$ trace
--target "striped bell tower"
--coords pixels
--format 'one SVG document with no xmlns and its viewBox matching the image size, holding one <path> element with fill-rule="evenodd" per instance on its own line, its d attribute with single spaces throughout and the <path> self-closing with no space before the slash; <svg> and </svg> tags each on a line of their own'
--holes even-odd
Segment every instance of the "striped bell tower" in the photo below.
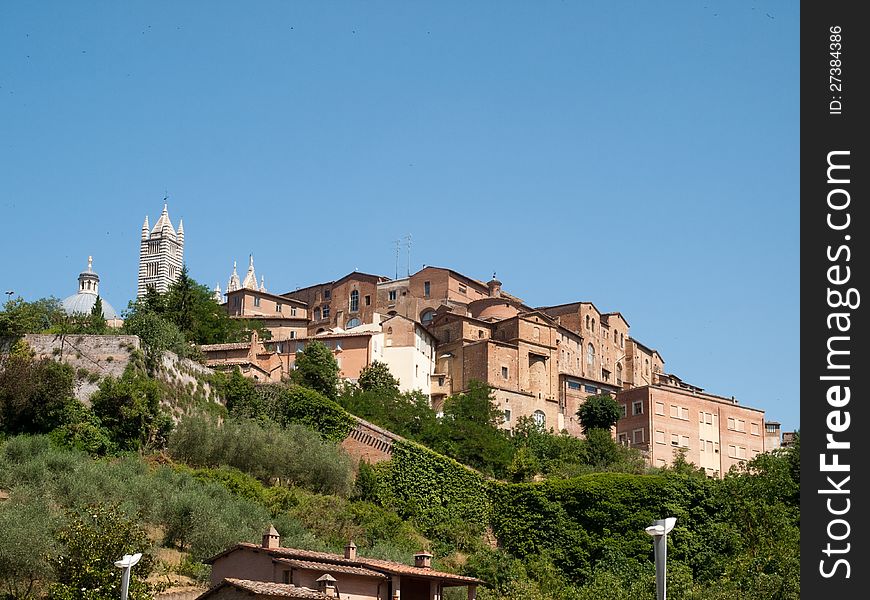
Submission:
<svg viewBox="0 0 870 600">
<path fill-rule="evenodd" d="M 137 297 L 141 297 L 146 294 L 148 287 L 153 287 L 158 293 L 165 293 L 173 282 L 178 279 L 183 265 L 184 235 L 183 220 L 179 220 L 178 230 L 174 228 L 168 216 L 168 206 L 165 201 L 161 215 L 153 227 L 149 229 L 149 220 L 146 214 L 141 233 Z"/>
</svg>

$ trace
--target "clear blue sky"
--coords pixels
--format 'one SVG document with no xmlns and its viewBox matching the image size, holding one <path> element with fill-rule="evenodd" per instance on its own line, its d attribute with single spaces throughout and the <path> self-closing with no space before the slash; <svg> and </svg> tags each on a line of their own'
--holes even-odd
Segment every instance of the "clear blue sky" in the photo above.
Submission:
<svg viewBox="0 0 870 600">
<path fill-rule="evenodd" d="M 507 289 L 534 306 L 584 300 L 627 316 L 633 336 L 664 354 L 666 369 L 710 391 L 765 410 L 787 430 L 799 427 L 799 3 L 710 0 L 647 2 L 87 2 L 8 2 L 0 5 L 0 286 L 27 299 L 74 294 L 77 276 L 92 254 L 104 297 L 120 310 L 135 295 L 139 232 L 145 214 L 154 223 L 167 190 L 171 219 L 185 218 L 187 264 L 195 279 L 225 287 L 234 259 L 243 272 L 250 252 L 269 289 L 280 293 L 359 270 L 394 276 L 394 239 L 412 234 L 411 270 L 426 264 L 446 266 L 485 281 L 495 270 Z"/>
</svg>

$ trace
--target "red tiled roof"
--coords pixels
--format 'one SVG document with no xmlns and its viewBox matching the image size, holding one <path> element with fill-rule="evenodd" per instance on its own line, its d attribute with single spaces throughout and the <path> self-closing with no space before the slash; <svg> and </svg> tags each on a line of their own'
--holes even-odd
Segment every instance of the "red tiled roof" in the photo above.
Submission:
<svg viewBox="0 0 870 600">
<path fill-rule="evenodd" d="M 237 343 L 211 344 L 198 346 L 203 351 L 221 351 L 228 350 L 249 349 L 251 345 L 250 342 L 239 342 Z"/>
<path fill-rule="evenodd" d="M 295 598 L 314 600 L 322 600 L 328 597 L 326 595 L 318 591 L 303 587 L 298 587 L 291 584 L 274 583 L 232 578 L 225 578 L 221 582 L 198 597 L 197 600 L 203 600 L 213 594 L 222 587 L 229 586 L 261 596 L 272 597 Z"/>
<path fill-rule="evenodd" d="M 387 579 L 386 575 L 379 572 L 364 568 L 341 565 L 326 564 L 321 562 L 317 562 L 292 559 L 279 558 L 274 561 L 286 565 L 296 568 L 312 570 L 320 572 L 341 573 Z"/>
<path fill-rule="evenodd" d="M 267 549 L 257 544 L 242 542 L 203 562 L 211 564 L 219 558 L 239 549 L 248 549 L 267 553 L 277 558 L 283 558 L 309 560 L 332 564 L 373 569 L 388 574 L 408 575 L 458 584 L 479 584 L 484 582 L 476 578 L 411 566 L 401 563 L 357 556 L 357 558 L 352 560 L 341 555 L 323 552 L 281 547 L 273 549 Z"/>
</svg>

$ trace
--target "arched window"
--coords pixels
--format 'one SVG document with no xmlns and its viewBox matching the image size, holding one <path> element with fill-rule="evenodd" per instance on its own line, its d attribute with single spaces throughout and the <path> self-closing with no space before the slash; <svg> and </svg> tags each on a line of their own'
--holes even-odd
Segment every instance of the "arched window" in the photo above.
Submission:
<svg viewBox="0 0 870 600">
<path fill-rule="evenodd" d="M 321 316 L 321 313 L 320 308 L 315 308 L 313 312 L 314 316 L 314 320 L 316 321 L 320 320 Z"/>
<path fill-rule="evenodd" d="M 591 322 L 591 331 L 594 332 L 595 330 L 595 319 L 593 318 Z"/>
<path fill-rule="evenodd" d="M 645 359 L 645 374 L 648 375 L 649 375 L 649 361 L 646 357 Z"/>
<path fill-rule="evenodd" d="M 358 318 L 354 317 L 354 318 L 349 319 L 346 324 L 346 329 L 348 329 L 356 327 L 360 325 L 361 325 L 361 320 Z"/>
<path fill-rule="evenodd" d="M 353 290 L 350 294 L 350 309 L 349 307 L 350 312 L 357 312 L 359 309 L 359 290 Z"/>
<path fill-rule="evenodd" d="M 616 370 L 617 384 L 621 386 L 622 380 L 622 365 L 618 362 L 616 366 Z"/>
<path fill-rule="evenodd" d="M 435 316 L 435 311 L 431 309 L 426 309 L 421 315 L 420 320 L 423 325 L 429 325 L 433 320 Z"/>
<path fill-rule="evenodd" d="M 533 418 L 536 425 L 543 427 L 546 423 L 546 417 L 544 412 L 540 410 L 536 410 L 533 414 Z"/>
<path fill-rule="evenodd" d="M 595 353 L 594 347 L 590 342 L 587 347 L 587 363 L 590 367 L 594 365 L 594 361 Z"/>
<path fill-rule="evenodd" d="M 585 320 L 585 325 L 587 330 L 590 329 L 590 316 L 588 315 L 586 315 Z"/>
</svg>

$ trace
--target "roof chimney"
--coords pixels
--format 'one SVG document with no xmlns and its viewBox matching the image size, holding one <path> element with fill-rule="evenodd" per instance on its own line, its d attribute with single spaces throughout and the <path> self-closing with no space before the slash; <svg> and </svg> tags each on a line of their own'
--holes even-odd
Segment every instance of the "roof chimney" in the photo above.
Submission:
<svg viewBox="0 0 870 600">
<path fill-rule="evenodd" d="M 280 547 L 280 537 L 277 531 L 271 524 L 269 528 L 264 534 L 262 540 L 262 547 L 268 549 L 276 549 Z"/>
<path fill-rule="evenodd" d="M 431 569 L 431 562 L 433 555 L 425 551 L 421 551 L 414 555 L 415 567 L 426 569 Z"/>
<path fill-rule="evenodd" d="M 495 278 L 495 272 L 492 279 L 487 284 L 489 291 L 489 297 L 500 297 L 501 293 L 501 287 L 502 283 Z"/>
<path fill-rule="evenodd" d="M 336 597 L 336 586 L 335 588 L 336 579 L 327 573 L 316 580 L 319 591 L 328 597 Z"/>
<path fill-rule="evenodd" d="M 344 558 L 351 560 L 356 560 L 357 547 L 353 541 L 349 541 L 347 545 L 345 546 L 344 551 Z"/>
</svg>

